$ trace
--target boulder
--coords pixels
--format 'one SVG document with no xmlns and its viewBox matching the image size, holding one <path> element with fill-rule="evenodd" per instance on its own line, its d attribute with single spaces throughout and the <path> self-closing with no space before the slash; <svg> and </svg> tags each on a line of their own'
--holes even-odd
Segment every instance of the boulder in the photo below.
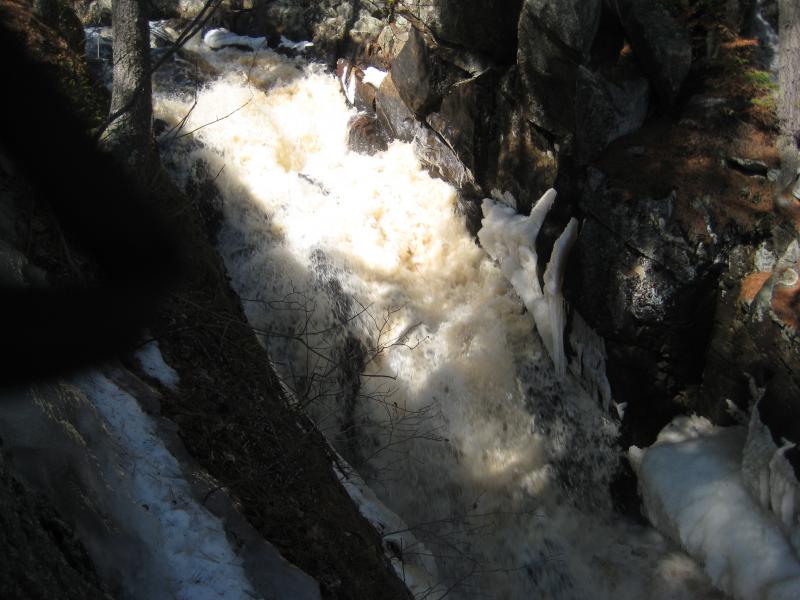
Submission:
<svg viewBox="0 0 800 600">
<path fill-rule="evenodd" d="M 403 101 L 393 81 L 393 75 L 389 75 L 382 82 L 376 94 L 376 108 L 377 122 L 382 129 L 384 136 L 389 139 L 396 139 L 414 144 L 415 153 L 422 164 L 435 176 L 447 181 L 461 191 L 470 194 L 478 194 L 478 190 L 472 173 L 459 158 L 455 151 L 432 129 L 420 122 Z"/>
<path fill-rule="evenodd" d="M 371 155 L 387 149 L 387 142 L 377 123 L 377 119 L 374 115 L 364 114 L 359 114 L 351 120 L 349 124 L 347 145 L 350 150 L 358 153 Z"/>
<path fill-rule="evenodd" d="M 548 189 L 554 186 L 559 172 L 559 149 L 527 116 L 523 106 L 504 94 L 500 94 L 494 110 L 496 115 L 495 129 L 491 131 L 487 147 L 485 168 L 478 167 L 481 182 L 485 189 L 496 189 L 511 192 L 517 199 L 519 212 L 526 213 L 537 199 Z"/>
<path fill-rule="evenodd" d="M 437 99 L 431 55 L 421 33 L 413 27 L 409 33 L 407 41 L 391 65 L 392 78 L 400 96 L 406 105 L 415 113 L 423 113 L 435 103 Z"/>
<path fill-rule="evenodd" d="M 584 55 L 588 53 L 596 36 L 600 20 L 602 4 L 600 0 L 563 0 L 557 3 L 550 0 L 526 0 L 523 13 L 526 17 L 535 21 L 540 29 L 569 48 Z"/>
<path fill-rule="evenodd" d="M 625 31 L 626 36 L 645 74 L 650 80 L 661 102 L 669 109 L 674 105 L 692 63 L 692 51 L 691 42 L 686 28 L 676 21 L 663 6 L 654 0 L 606 0 L 616 13 Z"/>
</svg>

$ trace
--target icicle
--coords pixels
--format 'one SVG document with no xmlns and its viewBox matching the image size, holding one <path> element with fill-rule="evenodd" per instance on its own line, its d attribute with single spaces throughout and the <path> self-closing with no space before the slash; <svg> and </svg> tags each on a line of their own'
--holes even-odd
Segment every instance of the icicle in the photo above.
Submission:
<svg viewBox="0 0 800 600">
<path fill-rule="evenodd" d="M 544 285 L 545 298 L 547 302 L 550 331 L 552 338 L 552 347 L 551 356 L 554 362 L 556 373 L 559 378 L 564 378 L 567 365 L 564 350 L 564 333 L 566 322 L 566 307 L 562 293 L 563 277 L 568 255 L 577 237 L 578 221 L 573 218 L 556 241 L 544 275 Z"/>
</svg>

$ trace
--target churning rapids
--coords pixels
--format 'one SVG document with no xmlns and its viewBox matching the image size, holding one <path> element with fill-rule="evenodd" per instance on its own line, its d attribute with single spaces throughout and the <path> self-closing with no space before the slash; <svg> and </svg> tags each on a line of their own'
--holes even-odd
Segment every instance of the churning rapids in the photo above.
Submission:
<svg viewBox="0 0 800 600">
<path fill-rule="evenodd" d="M 644 598 L 715 597 L 699 567 L 655 532 L 614 515 L 607 487 L 619 464 L 616 421 L 599 397 L 570 373 L 559 378 L 531 315 L 499 266 L 469 234 L 456 209 L 456 191 L 421 168 L 410 145 L 396 142 L 371 157 L 347 151 L 348 120 L 355 115 L 334 76 L 321 67 L 261 49 L 250 53 L 228 47 L 215 52 L 198 42 L 192 50 L 196 65 L 182 58 L 156 77 L 154 102 L 157 115 L 171 130 L 161 136 L 165 162 L 182 184 L 197 186 L 212 182 L 223 216 L 218 245 L 252 325 L 259 330 L 282 379 L 342 455 L 353 464 L 382 501 L 401 516 L 421 543 L 397 550 L 417 579 L 412 587 L 418 598 Z"/>
</svg>

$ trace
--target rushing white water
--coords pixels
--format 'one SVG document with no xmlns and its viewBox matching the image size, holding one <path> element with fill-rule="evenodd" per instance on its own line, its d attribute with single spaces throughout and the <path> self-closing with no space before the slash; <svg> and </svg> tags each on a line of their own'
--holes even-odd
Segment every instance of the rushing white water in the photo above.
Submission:
<svg viewBox="0 0 800 600">
<path fill-rule="evenodd" d="M 441 581 L 435 590 L 417 590 L 418 597 L 487 598 L 709 598 L 711 593 L 697 567 L 656 533 L 618 520 L 611 511 L 608 484 L 618 466 L 615 424 L 600 404 L 571 376 L 558 377 L 528 313 L 503 272 L 470 236 L 456 210 L 455 190 L 421 170 L 410 145 L 393 142 L 386 151 L 367 157 L 346 150 L 348 121 L 353 115 L 333 74 L 265 50 L 246 54 L 229 48 L 214 52 L 199 47 L 197 57 L 207 81 L 197 90 L 176 87 L 169 75 L 158 78 L 155 100 L 158 117 L 183 127 L 161 139 L 165 143 L 178 132 L 194 133 L 169 145 L 164 157 L 176 176 L 186 184 L 203 177 L 214 179 L 225 215 L 218 244 L 252 324 L 259 329 L 283 379 L 344 456 L 358 469 L 378 496 L 404 519 L 433 555 Z"/>
</svg>

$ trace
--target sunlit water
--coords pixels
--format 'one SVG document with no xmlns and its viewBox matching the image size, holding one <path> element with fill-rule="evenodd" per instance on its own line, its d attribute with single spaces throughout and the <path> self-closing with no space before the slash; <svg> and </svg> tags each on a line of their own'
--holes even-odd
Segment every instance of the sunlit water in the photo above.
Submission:
<svg viewBox="0 0 800 600">
<path fill-rule="evenodd" d="M 615 422 L 571 377 L 558 381 L 530 316 L 497 267 L 471 237 L 456 210 L 456 191 L 420 168 L 409 145 L 393 142 L 387 151 L 369 157 L 346 150 L 348 120 L 356 113 L 348 106 L 335 78 L 321 68 L 263 50 L 254 54 L 230 50 L 212 52 L 199 47 L 195 64 L 180 62 L 156 79 L 156 115 L 179 129 L 162 137 L 166 164 L 185 185 L 204 177 L 216 180 L 224 217 L 218 245 L 252 324 L 259 329 L 282 378 L 343 455 L 358 468 L 382 500 L 402 516 L 437 562 L 439 582 L 427 597 L 474 598 L 708 598 L 709 590 L 697 567 L 654 532 L 623 521 L 612 513 L 608 484 L 618 466 Z M 411 562 L 417 547 L 402 549 Z M 195 90 L 192 76 L 204 81 Z"/>
</svg>

